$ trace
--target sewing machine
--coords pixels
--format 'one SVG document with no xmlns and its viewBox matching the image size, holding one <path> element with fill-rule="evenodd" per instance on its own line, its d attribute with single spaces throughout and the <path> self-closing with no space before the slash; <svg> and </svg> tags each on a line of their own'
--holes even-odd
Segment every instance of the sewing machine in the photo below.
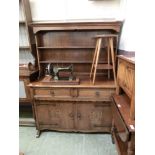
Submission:
<svg viewBox="0 0 155 155">
<path fill-rule="evenodd" d="M 73 79 L 73 65 L 68 66 L 66 67 L 52 66 L 52 64 L 48 64 L 45 70 L 45 75 L 48 76 L 52 76 L 52 79 L 57 80 L 67 80 L 72 81 Z"/>
</svg>

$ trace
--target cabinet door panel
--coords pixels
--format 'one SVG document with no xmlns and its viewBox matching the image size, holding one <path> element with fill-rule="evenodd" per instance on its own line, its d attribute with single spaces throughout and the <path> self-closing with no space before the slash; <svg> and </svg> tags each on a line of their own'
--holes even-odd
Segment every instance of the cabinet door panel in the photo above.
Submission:
<svg viewBox="0 0 155 155">
<path fill-rule="evenodd" d="M 125 79 L 125 86 L 127 94 L 130 96 L 132 95 L 133 84 L 134 80 L 134 69 L 129 66 L 126 66 Z"/>
<path fill-rule="evenodd" d="M 73 108 L 73 104 L 69 102 L 67 103 L 58 102 L 42 101 L 37 101 L 36 104 L 36 110 L 39 126 L 50 126 L 50 128 L 55 128 L 68 129 L 72 129 L 74 126 L 74 121 Z"/>
<path fill-rule="evenodd" d="M 124 79 L 126 68 L 124 63 L 120 60 L 119 61 L 119 65 L 117 75 L 117 79 L 119 84 L 122 85 L 124 84 Z"/>
<path fill-rule="evenodd" d="M 92 102 L 86 103 L 82 102 L 77 104 L 77 128 L 80 130 L 85 130 L 100 131 L 104 131 L 104 128 L 110 128 L 111 126 L 112 119 L 111 115 L 111 111 L 110 104 L 108 103 L 96 102 Z"/>
</svg>

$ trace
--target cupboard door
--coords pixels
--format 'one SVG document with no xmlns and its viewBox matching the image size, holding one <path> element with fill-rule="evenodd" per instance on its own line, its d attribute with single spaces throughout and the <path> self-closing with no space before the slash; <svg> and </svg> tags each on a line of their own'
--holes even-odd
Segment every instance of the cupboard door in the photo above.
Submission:
<svg viewBox="0 0 155 155">
<path fill-rule="evenodd" d="M 108 132 L 110 130 L 111 126 L 112 119 L 111 115 L 111 111 L 110 104 L 109 102 L 103 103 L 105 102 L 80 102 L 82 103 L 77 103 L 77 128 L 78 130 L 97 131 L 104 131 Z"/>
<path fill-rule="evenodd" d="M 37 120 L 40 128 L 47 129 L 73 129 L 74 125 L 73 105 L 73 104 L 69 102 L 66 102 L 68 103 L 45 101 L 37 101 L 36 104 L 36 110 Z"/>
</svg>

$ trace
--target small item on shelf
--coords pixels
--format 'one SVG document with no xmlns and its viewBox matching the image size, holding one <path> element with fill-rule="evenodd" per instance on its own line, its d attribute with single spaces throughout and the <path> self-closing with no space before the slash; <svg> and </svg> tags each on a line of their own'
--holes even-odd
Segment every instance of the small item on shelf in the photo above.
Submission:
<svg viewBox="0 0 155 155">
<path fill-rule="evenodd" d="M 28 67 L 30 71 L 32 71 L 36 69 L 34 65 L 30 62 L 29 64 L 28 62 Z"/>
<path fill-rule="evenodd" d="M 72 64 L 66 67 L 52 66 L 52 65 L 50 62 L 45 69 L 45 76 L 42 80 L 42 82 L 46 82 L 46 83 L 48 82 L 52 84 L 52 83 L 55 84 L 79 84 L 79 79 L 73 76 L 73 66 Z"/>
<path fill-rule="evenodd" d="M 45 71 L 45 76 L 52 76 L 52 64 L 50 63 L 46 66 Z"/>
<path fill-rule="evenodd" d="M 73 65 L 71 65 L 66 67 L 62 67 L 54 66 L 53 68 L 53 72 L 54 76 L 53 79 L 56 80 L 67 80 L 72 81 L 73 79 Z"/>
</svg>

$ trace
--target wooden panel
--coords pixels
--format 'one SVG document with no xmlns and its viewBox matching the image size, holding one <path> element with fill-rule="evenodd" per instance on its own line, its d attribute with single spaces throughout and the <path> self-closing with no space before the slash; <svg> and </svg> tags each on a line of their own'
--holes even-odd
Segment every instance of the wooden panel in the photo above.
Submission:
<svg viewBox="0 0 155 155">
<path fill-rule="evenodd" d="M 127 93 L 128 91 L 129 96 L 132 96 L 133 87 L 134 85 L 133 86 L 134 82 L 134 76 L 135 76 L 134 72 L 135 72 L 133 68 L 129 65 L 126 65 L 125 80 L 125 84 L 124 85 L 126 89 Z"/>
<path fill-rule="evenodd" d="M 90 21 L 92 20 L 88 21 L 78 21 L 70 22 L 72 21 L 65 22 L 61 21 L 63 22 L 55 23 L 56 22 L 50 23 L 45 23 L 45 22 L 43 23 L 39 22 L 33 23 L 33 29 L 34 33 L 36 33 L 40 31 L 51 31 L 56 30 L 54 31 L 61 30 L 77 30 L 75 31 L 80 30 L 97 30 L 95 29 L 102 30 L 109 30 L 111 32 L 120 32 L 121 26 L 122 26 L 122 22 L 120 21 L 106 21 L 108 22 L 104 21 L 103 22 L 95 20 Z"/>
<path fill-rule="evenodd" d="M 69 97 L 70 98 L 72 94 L 71 91 L 71 89 L 69 88 L 51 88 L 49 89 L 35 89 L 35 95 L 37 95 L 41 97 L 45 97 L 47 96 L 51 97 L 49 96 L 54 97 L 62 98 L 66 97 L 64 98 Z"/>
<path fill-rule="evenodd" d="M 128 145 L 127 141 L 126 143 L 121 140 L 117 132 L 118 131 L 114 131 L 113 135 L 114 137 L 114 139 L 118 153 L 120 155 L 128 155 L 127 151 Z M 134 154 L 133 153 L 133 155 L 134 155 Z"/>
<path fill-rule="evenodd" d="M 40 128 L 41 129 L 73 129 L 74 127 L 74 121 L 73 104 L 70 102 L 65 102 L 67 103 L 62 102 L 58 102 L 42 101 L 38 101 L 34 104 L 36 104 L 37 122 L 38 121 Z M 48 128 L 45 127 L 49 126 L 48 127 Z"/>
<path fill-rule="evenodd" d="M 117 77 L 118 81 L 118 86 L 119 84 L 121 88 L 122 86 L 122 88 L 127 94 L 130 97 L 130 99 L 133 93 L 134 80 L 135 74 L 134 65 L 124 60 L 119 59 L 118 68 L 118 73 Z"/>
<path fill-rule="evenodd" d="M 123 62 L 121 61 L 119 61 L 118 66 L 119 66 L 118 69 L 117 75 L 117 79 L 120 85 L 121 83 L 123 86 L 124 82 L 125 78 L 124 79 L 125 74 L 125 70 L 126 68 Z"/>
<path fill-rule="evenodd" d="M 122 141 L 124 142 L 128 141 L 129 137 L 129 132 L 120 114 L 114 102 L 112 104 L 112 111 L 114 122 L 114 126 L 116 126 L 116 130 L 118 131 L 116 131 Z"/>
<path fill-rule="evenodd" d="M 83 88 L 85 89 L 79 89 L 79 92 L 78 97 L 81 98 L 96 98 L 96 100 L 99 99 L 103 99 L 105 101 L 110 101 L 111 99 L 111 95 L 115 93 L 115 90 L 113 89 L 91 89 L 87 88 L 89 89 Z"/>
<path fill-rule="evenodd" d="M 112 117 L 111 116 L 111 112 L 110 103 L 94 102 L 80 102 L 78 103 L 77 104 L 77 125 L 76 123 L 77 130 L 88 130 L 102 132 L 109 132 L 111 127 L 111 121 Z"/>
<path fill-rule="evenodd" d="M 43 35 L 42 36 L 39 41 L 39 46 L 50 47 L 50 46 L 55 47 L 62 47 L 79 46 L 83 47 L 90 46 L 90 47 L 94 46 L 95 48 L 95 41 L 94 36 L 105 33 L 107 33 L 107 31 L 105 30 L 90 30 L 80 31 L 80 29 L 77 33 L 77 31 L 53 31 L 43 32 L 39 35 Z M 104 45 L 107 43 L 103 42 L 103 46 Z"/>
<path fill-rule="evenodd" d="M 130 132 L 135 132 L 135 121 L 130 118 L 130 100 L 127 95 L 123 94 L 121 95 L 113 95 L 113 97 L 112 97 L 115 104 L 117 108 L 117 109 L 122 117 L 123 121 L 124 121 L 126 126 Z"/>
<path fill-rule="evenodd" d="M 130 106 L 129 109 L 130 113 L 130 117 L 133 121 L 135 118 L 135 68 L 134 57 L 130 58 L 123 56 L 118 56 L 119 60 L 118 58 L 118 77 L 117 75 L 118 82 L 116 90 L 117 95 L 121 95 L 122 93 L 122 88 L 124 91 L 124 93 L 126 93 L 130 99 L 130 103 L 129 101 Z"/>
</svg>

